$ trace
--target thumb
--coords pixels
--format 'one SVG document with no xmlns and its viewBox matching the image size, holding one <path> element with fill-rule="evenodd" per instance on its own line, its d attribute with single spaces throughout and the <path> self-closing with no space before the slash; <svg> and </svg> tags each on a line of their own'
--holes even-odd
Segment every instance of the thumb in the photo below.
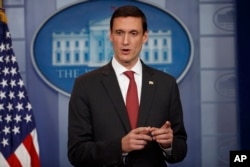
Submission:
<svg viewBox="0 0 250 167">
<path fill-rule="evenodd" d="M 166 121 L 162 127 L 163 128 L 170 128 L 171 127 L 171 123 L 168 121 Z"/>
</svg>

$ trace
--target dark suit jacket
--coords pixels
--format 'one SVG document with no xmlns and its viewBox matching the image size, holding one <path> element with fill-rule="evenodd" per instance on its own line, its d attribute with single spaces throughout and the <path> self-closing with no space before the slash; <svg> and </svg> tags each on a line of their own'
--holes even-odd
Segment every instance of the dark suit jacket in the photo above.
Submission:
<svg viewBox="0 0 250 167">
<path fill-rule="evenodd" d="M 174 135 L 172 146 L 172 156 L 164 156 L 159 144 L 154 141 L 149 143 L 143 150 L 130 152 L 125 159 L 125 166 L 122 157 L 121 140 L 131 129 L 126 109 L 115 73 L 112 67 L 111 62 L 105 66 L 77 78 L 72 92 L 69 105 L 68 150 L 68 157 L 70 161 L 74 166 L 91 167 L 118 167 L 122 166 L 135 167 L 161 167 L 166 166 L 165 161 L 172 163 L 178 162 L 183 160 L 187 151 L 187 146 L 186 141 L 187 137 L 183 122 L 183 116 L 178 87 L 174 78 L 167 74 L 149 67 L 142 63 L 143 69 L 141 98 L 138 122 L 138 127 L 160 127 L 164 124 L 166 120 L 170 120 Z"/>
</svg>

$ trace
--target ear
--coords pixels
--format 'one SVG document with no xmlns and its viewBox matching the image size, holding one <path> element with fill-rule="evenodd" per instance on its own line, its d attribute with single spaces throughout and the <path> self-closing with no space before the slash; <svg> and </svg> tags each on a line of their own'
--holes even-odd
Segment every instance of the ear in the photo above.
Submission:
<svg viewBox="0 0 250 167">
<path fill-rule="evenodd" d="M 110 29 L 109 32 L 109 38 L 112 43 L 113 40 L 112 35 L 112 31 Z"/>
<path fill-rule="evenodd" d="M 145 33 L 144 31 L 143 38 L 143 44 L 147 42 L 148 40 L 148 31 L 146 31 Z"/>
</svg>

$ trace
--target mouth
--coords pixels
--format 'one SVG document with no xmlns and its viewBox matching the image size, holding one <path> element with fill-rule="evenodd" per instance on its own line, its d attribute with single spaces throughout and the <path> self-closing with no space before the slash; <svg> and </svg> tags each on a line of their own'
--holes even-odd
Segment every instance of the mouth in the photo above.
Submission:
<svg viewBox="0 0 250 167">
<path fill-rule="evenodd" d="M 128 55 L 130 53 L 130 49 L 123 49 L 121 50 L 124 55 Z"/>
</svg>

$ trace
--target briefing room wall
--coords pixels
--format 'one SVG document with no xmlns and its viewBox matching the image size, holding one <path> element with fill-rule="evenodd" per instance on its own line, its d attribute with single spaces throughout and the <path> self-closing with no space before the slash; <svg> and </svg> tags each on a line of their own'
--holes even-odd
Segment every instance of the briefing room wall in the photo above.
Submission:
<svg viewBox="0 0 250 167">
<path fill-rule="evenodd" d="M 234 27 L 235 21 L 234 17 L 235 9 L 233 1 L 220 2 L 218 1 L 209 1 L 200 1 L 200 47 L 201 69 L 201 111 L 202 133 L 202 166 L 208 166 L 207 164 L 214 166 L 228 166 L 228 162 L 229 154 L 228 150 L 237 149 L 238 145 L 237 132 L 236 93 L 235 54 L 235 32 Z M 228 24 L 223 24 L 223 19 L 228 19 Z M 218 161 L 211 161 L 215 159 Z M 222 17 L 224 12 L 224 18 Z M 226 125 L 230 124 L 230 126 Z"/>
<path fill-rule="evenodd" d="M 147 0 L 142 2 L 150 3 L 169 11 L 178 17 L 188 29 L 193 39 L 194 47 L 194 58 L 190 69 L 184 78 L 179 84 L 184 111 L 185 123 L 187 127 L 189 148 L 187 158 L 180 164 L 170 166 L 200 166 L 204 167 L 209 166 L 228 166 L 228 158 L 229 150 L 237 148 L 237 133 L 236 110 L 235 105 L 236 101 L 233 76 L 235 76 L 234 51 L 234 30 L 226 29 L 230 27 L 223 27 L 222 22 L 215 24 L 214 19 L 220 10 L 230 7 L 232 7 L 233 12 L 233 2 L 230 0 L 193 0 L 188 2 L 181 0 Z M 60 9 L 73 3 L 78 2 L 77 0 L 46 0 L 42 1 L 38 0 L 14 0 L 5 2 L 6 11 L 9 21 L 9 25 L 13 40 L 14 50 L 16 54 L 22 75 L 25 81 L 36 119 L 39 138 L 41 160 L 43 166 L 56 166 L 65 167 L 70 166 L 66 156 L 67 128 L 67 105 L 69 98 L 55 91 L 42 80 L 33 67 L 30 54 L 31 44 L 35 34 L 44 21 L 54 14 Z"/>
</svg>

